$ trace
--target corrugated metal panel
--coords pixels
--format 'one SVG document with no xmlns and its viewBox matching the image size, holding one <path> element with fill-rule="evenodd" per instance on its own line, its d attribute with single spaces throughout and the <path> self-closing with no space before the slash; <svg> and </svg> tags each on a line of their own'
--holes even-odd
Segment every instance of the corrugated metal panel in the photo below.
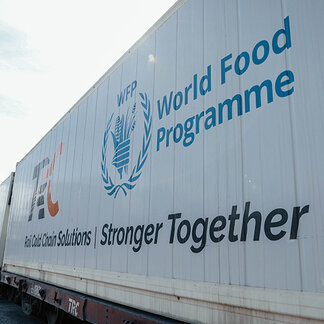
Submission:
<svg viewBox="0 0 324 324">
<path fill-rule="evenodd" d="M 8 264 L 34 261 L 42 268 L 41 264 L 69 266 L 72 276 L 82 276 L 73 269 L 97 270 L 101 273 L 121 273 L 179 280 L 183 285 L 183 291 L 190 291 L 207 283 L 256 287 L 304 292 L 323 293 L 324 261 L 321 251 L 323 247 L 323 173 L 322 168 L 323 106 L 321 98 L 324 46 L 321 35 L 324 6 L 322 1 L 223 1 L 202 0 L 182 2 L 166 21 L 151 30 L 106 76 L 39 144 L 18 166 L 6 260 Z M 105 288 L 97 288 L 92 292 L 100 297 L 113 298 L 137 307 L 142 305 L 126 296 L 106 294 Z M 40 236 L 54 238 L 52 247 L 26 247 Z M 28 221 L 34 194 L 40 200 L 42 183 L 45 187 L 43 203 L 34 208 L 32 220 Z M 51 217 L 49 205 L 57 203 L 57 213 Z M 42 161 L 38 185 L 34 172 Z M 228 115 L 228 104 L 233 98 L 232 116 Z M 299 219 L 297 238 L 292 234 L 297 223 Z M 43 205 L 45 218 L 37 218 Z M 49 180 L 52 189 L 48 195 Z"/>
<path fill-rule="evenodd" d="M 7 232 L 8 220 L 12 194 L 12 190 L 14 175 L 14 173 L 10 173 L 12 174 L 5 180 L 0 184 L 0 261 L 2 266 L 5 247 Z"/>
</svg>

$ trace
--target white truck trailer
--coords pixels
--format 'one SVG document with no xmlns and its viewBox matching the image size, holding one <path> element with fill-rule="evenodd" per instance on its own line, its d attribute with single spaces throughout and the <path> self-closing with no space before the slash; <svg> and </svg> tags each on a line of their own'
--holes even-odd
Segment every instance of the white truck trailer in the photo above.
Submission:
<svg viewBox="0 0 324 324">
<path fill-rule="evenodd" d="M 64 304 L 72 315 L 95 323 L 106 323 L 105 315 L 94 306 L 98 319 L 86 317 L 90 303 L 85 295 L 176 320 L 193 323 L 316 323 L 324 321 L 324 145 L 324 106 L 323 102 L 324 68 L 324 1 L 314 0 L 189 0 L 177 2 L 75 105 L 48 133 L 17 166 L 1 281 L 19 288 L 32 296 L 49 302 L 51 285 L 57 289 L 51 300 L 58 309 Z M 63 287 L 69 294 L 80 293 L 83 299 L 61 297 Z"/>
<path fill-rule="evenodd" d="M 3 260 L 6 240 L 8 222 L 9 216 L 9 212 L 11 203 L 11 199 L 14 177 L 14 173 L 11 173 L 9 177 L 0 184 L 0 262 L 1 266 L 3 264 Z"/>
</svg>

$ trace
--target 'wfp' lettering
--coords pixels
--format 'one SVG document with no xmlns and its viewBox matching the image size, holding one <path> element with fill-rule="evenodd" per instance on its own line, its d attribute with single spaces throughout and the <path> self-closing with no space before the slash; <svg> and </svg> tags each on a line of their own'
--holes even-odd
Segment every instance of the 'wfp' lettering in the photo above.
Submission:
<svg viewBox="0 0 324 324">
<path fill-rule="evenodd" d="M 120 94 L 121 95 L 117 94 L 117 101 L 118 107 L 128 100 L 128 96 L 132 97 L 135 89 L 137 85 L 137 81 L 135 80 L 125 88 L 124 89 Z"/>
</svg>

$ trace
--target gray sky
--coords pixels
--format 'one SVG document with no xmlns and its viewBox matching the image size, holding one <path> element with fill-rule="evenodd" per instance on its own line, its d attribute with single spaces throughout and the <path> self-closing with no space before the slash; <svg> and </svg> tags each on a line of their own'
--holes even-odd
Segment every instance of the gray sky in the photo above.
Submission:
<svg viewBox="0 0 324 324">
<path fill-rule="evenodd" d="M 27 0 L 0 0 L 0 177 L 0 184 L 15 168 L 15 164 L 23 158 L 28 152 L 95 82 L 174 4 L 177 0 L 113 0 Z"/>
</svg>

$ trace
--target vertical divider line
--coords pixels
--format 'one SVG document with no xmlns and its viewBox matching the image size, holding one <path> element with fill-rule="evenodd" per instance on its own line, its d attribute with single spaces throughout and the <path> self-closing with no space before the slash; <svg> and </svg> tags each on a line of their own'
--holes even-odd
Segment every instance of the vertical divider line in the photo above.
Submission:
<svg viewBox="0 0 324 324">
<path fill-rule="evenodd" d="M 178 87 L 177 81 L 178 83 L 178 40 L 179 34 L 178 36 L 179 30 L 179 13 L 177 9 L 176 16 L 176 25 L 175 52 L 175 58 L 176 56 L 175 65 L 175 87 L 176 91 Z M 176 211 L 175 210 L 175 176 L 176 156 L 176 152 L 175 143 L 173 143 L 173 210 L 172 212 Z M 174 244 L 172 244 L 172 278 L 174 278 Z M 176 122 L 176 112 L 174 112 L 173 128 L 175 126 Z"/>
<path fill-rule="evenodd" d="M 202 133 L 203 142 L 202 149 L 203 150 L 202 155 L 202 160 L 203 160 L 202 164 L 203 168 L 202 177 L 202 194 L 203 198 L 202 199 L 203 217 L 206 217 L 205 212 L 205 159 L 205 128 Z M 203 0 L 202 5 L 202 70 L 204 74 L 205 60 L 205 21 L 204 17 L 205 13 L 205 0 Z M 206 249 L 204 249 L 203 252 L 203 280 L 205 283 L 206 279 Z M 205 108 L 206 100 L 204 95 L 203 98 L 203 107 L 204 113 L 203 120 L 205 126 Z"/>
<path fill-rule="evenodd" d="M 88 230 L 89 220 L 89 211 L 91 192 L 91 186 L 92 178 L 91 180 L 93 165 L 93 154 L 95 143 L 95 129 L 97 112 L 98 98 L 98 86 L 94 91 L 96 92 L 95 107 L 94 112 L 93 110 L 94 116 L 93 128 L 93 132 L 92 147 L 91 154 L 90 171 L 89 169 L 90 178 L 89 176 L 90 182 L 90 188 L 88 194 L 88 200 L 86 218 L 87 216 L 87 228 Z M 97 226 L 95 226 L 95 238 L 94 247 L 96 250 L 96 242 L 97 236 L 96 238 L 97 230 Z"/>
<path fill-rule="evenodd" d="M 96 249 L 96 244 L 97 246 L 96 242 L 97 244 L 97 226 L 95 226 L 95 232 L 94 245 L 94 249 Z"/>
<path fill-rule="evenodd" d="M 149 186 L 148 213 L 148 221 L 150 224 L 151 212 L 151 206 L 152 186 L 152 170 L 153 150 L 154 148 L 152 138 L 153 137 L 151 134 L 150 153 L 150 157 L 149 162 L 150 160 L 149 177 Z M 152 96 L 151 108 L 152 112 L 152 134 L 153 132 L 154 112 L 155 92 L 155 87 L 156 67 L 156 63 L 155 65 L 156 59 L 156 52 L 157 44 L 156 46 L 157 40 L 157 31 L 155 31 L 154 34 L 154 55 L 155 59 L 153 67 L 153 75 Z M 147 270 L 146 272 L 148 276 L 149 274 L 149 264 L 150 246 L 148 246 L 147 259 Z"/>
<path fill-rule="evenodd" d="M 80 109 L 80 107 L 84 102 L 85 106 L 84 108 L 85 112 L 85 116 L 84 127 L 82 143 L 81 150 L 81 155 L 80 159 L 81 161 L 79 177 L 79 186 L 80 188 L 77 199 L 78 200 L 77 209 L 77 213 L 79 216 L 80 212 L 81 199 L 82 187 L 82 179 L 84 156 L 84 151 L 86 128 L 88 112 L 89 96 L 88 96 L 81 102 L 79 108 L 77 109 Z M 74 253 L 75 258 L 74 261 L 74 267 L 76 262 L 77 256 L 77 249 L 76 251 L 75 249 L 76 253 Z M 85 264 L 85 255 L 83 255 L 83 261 Z M 78 129 L 78 124 L 77 127 Z"/>
<path fill-rule="evenodd" d="M 298 203 L 298 190 L 297 181 L 296 160 L 296 152 L 294 140 L 294 133 L 295 135 L 292 112 L 293 111 L 292 107 L 293 105 L 291 96 L 288 96 L 289 113 L 290 123 L 290 128 L 292 153 L 293 180 L 295 192 L 294 195 L 295 197 L 296 207 Z M 300 288 L 302 292 L 303 290 L 303 285 L 302 266 L 302 262 L 301 247 L 300 240 L 297 239 L 298 249 L 299 262 L 300 280 Z M 286 70 L 288 70 L 289 60 L 287 53 L 287 50 L 285 50 L 285 64 Z M 282 22 L 284 19 L 284 11 L 283 0 L 280 0 L 281 8 L 281 16 Z"/>
<path fill-rule="evenodd" d="M 239 120 L 240 130 L 241 158 L 241 189 L 242 209 L 243 207 L 245 198 L 244 189 L 244 157 L 243 148 L 244 144 L 243 137 L 243 122 L 241 117 Z M 243 260 L 239 260 L 239 264 L 243 261 L 244 272 L 243 276 L 244 280 L 243 284 L 241 281 L 241 276 L 239 273 L 239 281 L 241 285 L 246 285 L 247 280 L 246 255 L 246 244 L 244 241 L 243 246 L 244 246 L 243 250 L 244 252 L 243 256 Z M 240 11 L 239 0 L 236 0 L 237 4 L 237 26 L 238 48 L 238 53 L 240 53 L 241 44 L 240 35 Z M 238 77 L 239 85 L 239 94 L 241 94 L 242 87 L 241 86 L 241 77 Z"/>
<path fill-rule="evenodd" d="M 110 82 L 111 76 L 109 76 L 107 80 L 107 91 L 104 106 L 105 104 L 106 109 L 104 110 L 105 112 L 105 122 L 107 122 L 108 118 L 108 108 L 107 110 L 109 94 L 110 86 Z M 99 204 L 99 219 L 101 215 L 100 211 L 101 213 L 103 203 L 102 200 L 102 194 L 100 195 Z M 96 269 L 98 269 L 98 257 L 99 249 L 97 249 L 96 258 Z M 106 123 L 105 124 L 106 126 Z"/>
<path fill-rule="evenodd" d="M 133 193 L 131 189 L 129 192 L 129 196 L 128 207 L 129 205 L 128 212 L 128 226 L 130 226 L 131 214 L 131 202 Z M 135 79 L 137 82 L 138 78 L 138 47 L 135 51 L 136 55 L 136 66 Z M 129 261 L 128 263 L 129 255 L 129 251 L 133 251 L 132 250 L 126 243 L 127 256 L 126 263 L 127 274 L 128 272 L 128 267 Z M 134 151 L 133 146 L 132 144 L 130 149 L 131 153 L 131 164 L 133 161 L 133 153 Z M 137 94 L 137 87 L 136 85 L 135 92 L 135 100 L 136 102 Z M 134 133 L 132 133 L 131 136 L 134 143 Z M 130 169 L 132 170 L 133 166 L 133 164 Z"/>
<path fill-rule="evenodd" d="M 121 71 L 120 76 L 120 81 L 119 90 L 121 93 L 122 89 L 122 81 L 123 75 L 124 61 L 120 66 Z M 115 202 L 116 198 L 112 199 L 111 198 L 113 206 L 112 217 L 112 224 L 114 224 L 115 212 Z M 112 257 L 113 245 L 111 245 L 110 248 L 111 253 L 110 254 L 110 270 L 111 272 L 112 262 Z M 113 169 L 114 170 L 113 172 L 116 178 L 116 171 L 117 170 Z M 118 109 L 119 114 L 120 116 L 120 106 Z M 109 100 L 109 91 L 108 93 L 108 102 Z"/>
</svg>

